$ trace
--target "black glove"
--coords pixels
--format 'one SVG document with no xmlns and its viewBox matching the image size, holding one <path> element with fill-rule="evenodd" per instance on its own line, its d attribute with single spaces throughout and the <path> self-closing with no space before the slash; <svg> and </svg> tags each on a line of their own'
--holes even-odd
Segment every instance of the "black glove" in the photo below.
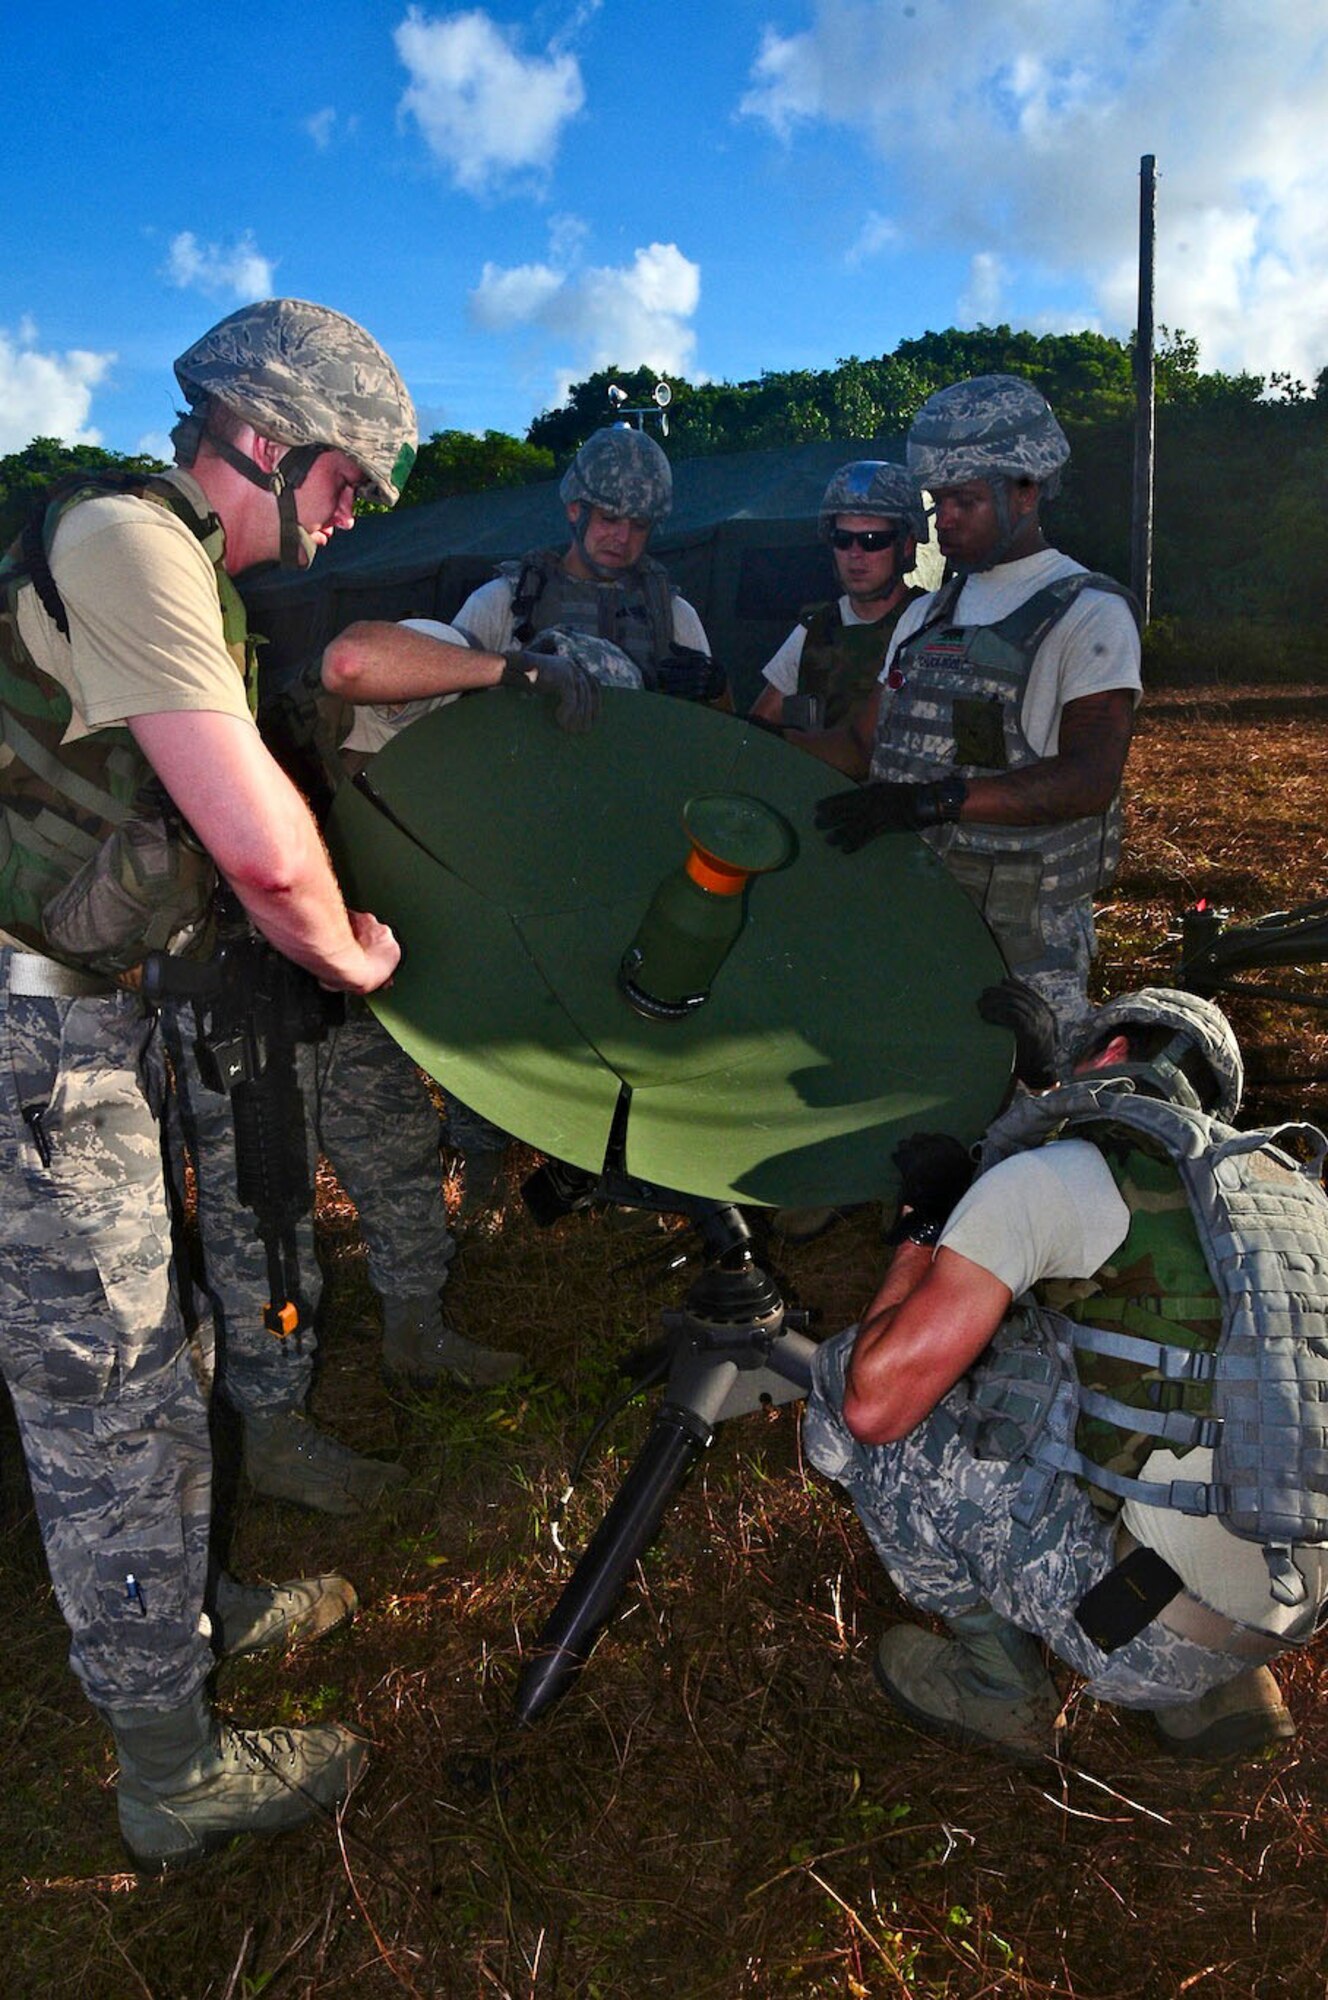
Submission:
<svg viewBox="0 0 1328 2000">
<path fill-rule="evenodd" d="M 915 831 L 958 819 L 968 789 L 963 778 L 956 774 L 941 780 L 918 784 L 879 780 L 823 798 L 816 805 L 815 825 L 824 832 L 830 844 L 849 854 L 880 834 L 899 831 Z"/>
<path fill-rule="evenodd" d="M 912 1134 L 891 1155 L 899 1173 L 899 1214 L 886 1240 L 895 1244 L 907 1239 L 925 1243 L 936 1241 L 949 1215 L 972 1183 L 976 1166 L 969 1152 L 956 1138 L 946 1134 Z"/>
<path fill-rule="evenodd" d="M 600 712 L 600 686 L 592 675 L 577 662 L 555 651 L 541 649 L 537 641 L 531 648 L 506 653 L 500 684 L 552 696 L 556 700 L 555 718 L 559 726 L 573 733 L 584 733 L 594 724 Z"/>
<path fill-rule="evenodd" d="M 1057 1083 L 1057 1023 L 1052 1010 L 1041 994 L 1011 975 L 984 990 L 978 998 L 978 1011 L 983 1021 L 1008 1029 L 1015 1038 L 1015 1075 L 1030 1090 L 1045 1090 Z"/>
<path fill-rule="evenodd" d="M 675 644 L 667 655 L 656 665 L 657 687 L 660 692 L 681 699 L 702 702 L 714 701 L 724 694 L 727 684 L 723 669 L 706 653 L 698 649 Z"/>
</svg>

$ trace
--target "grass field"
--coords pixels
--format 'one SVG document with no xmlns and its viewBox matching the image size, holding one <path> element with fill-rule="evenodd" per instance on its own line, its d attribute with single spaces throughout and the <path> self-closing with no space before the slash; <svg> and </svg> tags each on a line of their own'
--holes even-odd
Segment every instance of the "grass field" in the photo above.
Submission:
<svg viewBox="0 0 1328 2000">
<path fill-rule="evenodd" d="M 1300 1656 L 1283 1675 L 1300 1737 L 1262 1762 L 1190 1769 L 1164 1757 L 1142 1718 L 1097 1707 L 1070 1687 L 1067 1761 L 1031 1772 L 937 1744 L 891 1713 L 874 1692 L 868 1663 L 877 1632 L 903 1610 L 834 1489 L 802 1467 L 793 1413 L 755 1417 L 726 1429 L 684 1493 L 579 1686 L 534 1728 L 516 1731 L 509 1710 L 522 1655 L 642 1437 L 649 1413 L 637 1404 L 614 1418 L 567 1502 L 568 1466 L 618 1382 L 617 1367 L 696 1271 L 662 1269 L 688 1235 L 623 1234 L 592 1215 L 537 1232 L 512 1196 L 502 1233 L 466 1243 L 453 1295 L 462 1331 L 525 1350 L 530 1368 L 515 1386 L 481 1395 L 392 1398 L 377 1378 L 377 1332 L 351 1211 L 327 1181 L 319 1185 L 328 1328 L 315 1412 L 346 1440 L 405 1462 L 412 1485 L 379 1517 L 347 1525 L 254 1499 L 225 1474 L 235 1443 L 222 1432 L 223 1534 L 239 1573 L 275 1577 L 339 1566 L 358 1583 L 364 1610 L 354 1630 L 288 1659 L 238 1662 L 219 1675 L 219 1703 L 243 1721 L 353 1721 L 377 1746 L 368 1777 L 341 1822 L 235 1848 L 192 1875 L 145 1885 L 125 1871 L 116 1836 L 111 1748 L 64 1666 L 65 1645 L 12 1437 L 0 1457 L 0 1734 L 4 1755 L 0 1931 L 5 1995 L 148 2000 L 434 1996 L 526 2000 L 890 1995 L 1145 2000 L 1323 1996 L 1328 1972 L 1328 1739 L 1321 1658 Z M 1326 893 L 1328 866 L 1320 762 L 1325 729 L 1314 702 L 1226 694 L 1221 706 L 1161 697 L 1147 710 L 1132 760 L 1126 866 L 1102 921 L 1102 990 L 1167 981 L 1175 959 L 1167 929 L 1182 904 L 1203 893 L 1246 917 Z M 878 1216 L 865 1212 L 776 1264 L 786 1291 L 830 1332 L 856 1315 L 882 1263 Z M 1315 1017 L 1244 1001 L 1236 1014 L 1256 1076 L 1328 1071 L 1328 1039 Z M 1328 1116 L 1328 1084 L 1254 1087 L 1248 1114 Z"/>
</svg>

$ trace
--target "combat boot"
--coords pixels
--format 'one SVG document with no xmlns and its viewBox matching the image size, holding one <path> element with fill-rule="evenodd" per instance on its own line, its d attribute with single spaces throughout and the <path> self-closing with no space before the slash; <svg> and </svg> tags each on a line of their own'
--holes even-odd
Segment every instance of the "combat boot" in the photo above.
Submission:
<svg viewBox="0 0 1328 2000">
<path fill-rule="evenodd" d="M 255 1492 L 341 1517 L 350 1517 L 369 1512 L 389 1493 L 408 1481 L 406 1468 L 357 1453 L 317 1428 L 299 1410 L 289 1409 L 273 1413 L 244 1413 L 242 1420 L 244 1470 Z"/>
<path fill-rule="evenodd" d="M 496 1223 L 505 1191 L 506 1148 L 472 1146 L 459 1155 L 462 1189 L 455 1220 L 457 1227 L 463 1231 L 475 1229 L 487 1221 Z"/>
<path fill-rule="evenodd" d="M 448 1382 L 463 1387 L 490 1387 L 509 1380 L 523 1365 L 523 1357 L 516 1351 L 493 1349 L 472 1342 L 457 1333 L 442 1315 L 438 1293 L 409 1297 L 386 1297 L 383 1301 L 384 1328 L 382 1366 L 385 1378 L 392 1385 L 429 1389 Z"/>
<path fill-rule="evenodd" d="M 102 1710 L 113 1733 L 120 1767 L 116 1798 L 122 1837 L 136 1868 L 148 1872 L 189 1864 L 240 1835 L 281 1831 L 329 1813 L 350 1793 L 367 1759 L 367 1742 L 339 1725 L 243 1731 L 216 1717 L 202 1689 L 186 1705 L 164 1712 L 135 1707 Z"/>
<path fill-rule="evenodd" d="M 1034 1762 L 1055 1754 L 1061 1703 L 1036 1641 L 986 1607 L 948 1619 L 949 1639 L 908 1624 L 891 1628 L 880 1640 L 873 1666 L 878 1685 L 894 1704 L 923 1725 L 960 1742 L 985 1745 L 1019 1761 Z"/>
<path fill-rule="evenodd" d="M 1151 1713 L 1160 1740 L 1174 1755 L 1216 1760 L 1254 1752 L 1294 1738 L 1297 1731 L 1274 1676 L 1266 1666 L 1246 1670 L 1192 1702 L 1156 1708 Z"/>
<path fill-rule="evenodd" d="M 352 1619 L 358 1607 L 357 1593 L 347 1579 L 335 1574 L 293 1580 L 281 1585 L 243 1584 L 223 1571 L 218 1576 L 209 1615 L 215 1647 L 220 1657 L 232 1658 L 267 1649 L 288 1649 L 322 1638 Z"/>
</svg>

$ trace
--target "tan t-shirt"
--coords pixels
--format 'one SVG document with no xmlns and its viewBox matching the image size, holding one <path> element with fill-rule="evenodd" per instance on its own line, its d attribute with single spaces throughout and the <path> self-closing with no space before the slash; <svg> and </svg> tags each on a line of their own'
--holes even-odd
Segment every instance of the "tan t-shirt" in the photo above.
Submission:
<svg viewBox="0 0 1328 2000">
<path fill-rule="evenodd" d="M 225 643 L 214 568 L 194 533 L 166 507 L 131 495 L 101 495 L 71 507 L 59 524 L 50 553 L 51 570 L 69 615 L 70 635 L 67 641 L 47 616 L 33 588 L 19 594 L 19 630 L 36 663 L 67 690 L 73 706 L 67 742 L 141 714 L 190 711 L 230 713 L 252 725 L 243 678 Z M 176 471 L 171 476 L 203 514 L 209 511 L 204 494 L 188 474 Z"/>
</svg>

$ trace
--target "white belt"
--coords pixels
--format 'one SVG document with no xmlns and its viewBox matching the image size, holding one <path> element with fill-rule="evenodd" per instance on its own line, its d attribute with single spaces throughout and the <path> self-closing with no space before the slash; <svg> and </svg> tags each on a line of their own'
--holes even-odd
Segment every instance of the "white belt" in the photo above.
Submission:
<svg viewBox="0 0 1328 2000">
<path fill-rule="evenodd" d="M 11 948 L 0 948 L 0 985 L 17 997 L 55 998 L 109 996 L 121 990 L 116 983 L 104 975 L 82 972 L 39 954 Z"/>
</svg>

